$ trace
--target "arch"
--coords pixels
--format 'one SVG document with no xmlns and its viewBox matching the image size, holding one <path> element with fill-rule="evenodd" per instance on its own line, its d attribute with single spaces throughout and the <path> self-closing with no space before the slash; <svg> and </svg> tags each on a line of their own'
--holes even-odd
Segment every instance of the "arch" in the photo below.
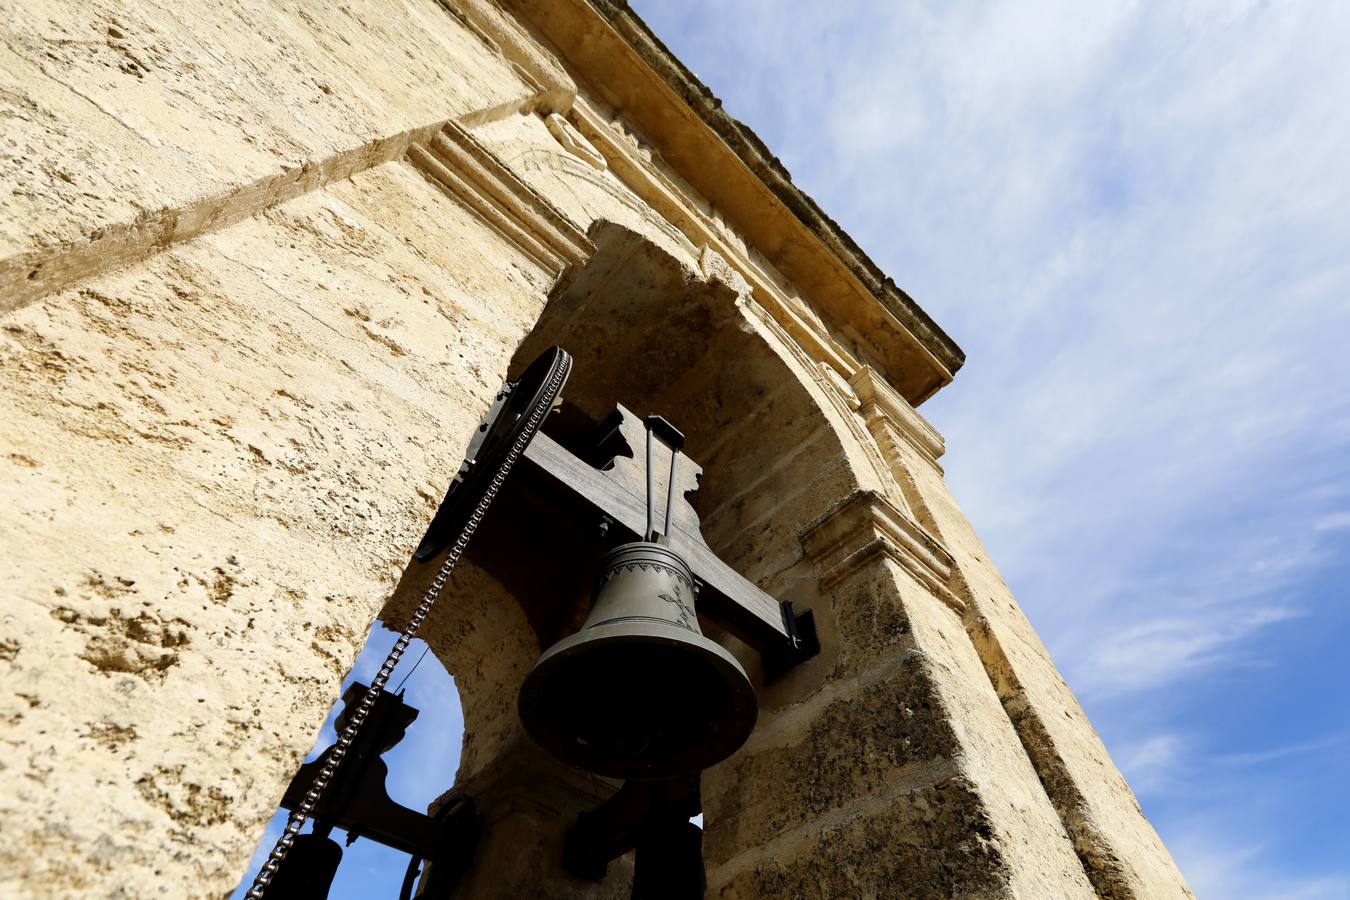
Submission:
<svg viewBox="0 0 1350 900">
<path fill-rule="evenodd" d="M 596 253 L 557 284 L 536 324 L 517 349 L 510 369 L 515 373 L 551 344 L 563 345 L 576 359 L 562 414 L 544 428 L 562 442 L 620 404 L 639 414 L 661 413 L 686 433 L 686 454 L 703 467 L 703 481 L 689 498 L 711 547 L 742 574 L 782 599 L 817 608 L 826 645 L 835 645 L 829 612 L 820 605 L 812 565 L 804 557 L 799 533 L 838 499 L 863 487 L 870 468 L 812 369 L 766 324 L 746 285 L 715 253 L 694 261 L 619 223 L 598 220 L 588 231 Z M 586 613 L 599 543 L 583 523 L 559 521 L 554 510 L 517 507 L 510 491 L 500 494 L 421 634 L 458 684 L 464 707 L 465 744 L 454 790 L 473 793 L 485 809 L 488 833 L 463 896 L 499 896 L 503 890 L 534 896 L 602 896 L 625 891 L 624 861 L 611 867 L 612 877 L 596 887 L 559 877 L 562 834 L 578 812 L 593 807 L 618 785 L 567 770 L 530 745 L 519 726 L 514 704 L 519 685 L 542 649 L 576 628 Z M 381 618 L 393 627 L 406 620 L 436 564 L 411 564 Z M 807 665 L 808 670 L 760 692 L 765 716 L 819 684 L 827 667 Z M 705 619 L 704 631 L 736 651 L 752 673 L 758 672 L 759 656 Z M 472 560 L 508 553 L 518 565 L 481 567 Z M 732 840 L 710 820 L 709 842 Z M 502 885 L 503 863 L 510 863 L 512 885 Z"/>
<path fill-rule="evenodd" d="M 598 249 L 590 261 L 562 281 L 512 359 L 516 369 L 554 342 L 566 348 L 577 361 L 565 395 L 566 402 L 592 419 L 600 419 L 616 402 L 641 415 L 659 412 L 686 434 L 686 454 L 705 470 L 698 490 L 689 498 L 715 551 L 752 580 L 772 580 L 802 557 L 798 531 L 838 499 L 860 488 L 877 487 L 852 436 L 809 369 L 767 325 L 745 282 L 710 249 L 698 260 L 677 258 L 669 249 L 620 224 L 600 220 L 587 233 Z"/>
<path fill-rule="evenodd" d="M 540 652 L 540 643 L 519 602 L 493 578 L 472 562 L 463 562 L 456 568 L 419 633 L 445 670 L 456 680 L 463 715 L 464 739 L 457 772 L 444 773 L 447 787 L 472 781 L 520 737 L 514 702 L 515 690 Z M 403 629 L 440 561 L 426 567 L 412 561 L 380 617 L 388 628 Z"/>
</svg>

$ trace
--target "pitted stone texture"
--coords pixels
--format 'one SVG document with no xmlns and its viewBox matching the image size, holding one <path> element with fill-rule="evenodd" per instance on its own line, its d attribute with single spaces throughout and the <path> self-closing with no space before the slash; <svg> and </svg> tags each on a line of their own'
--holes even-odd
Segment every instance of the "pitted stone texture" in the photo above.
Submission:
<svg viewBox="0 0 1350 900">
<path fill-rule="evenodd" d="M 830 671 L 821 687 L 763 714 L 755 735 L 736 757 L 705 774 L 709 861 L 714 863 L 713 880 L 733 886 L 732 896 L 787 896 L 891 896 L 888 872 L 914 871 L 918 876 L 912 889 L 899 885 L 897 896 L 1093 897 L 1093 891 L 956 614 L 894 562 L 880 555 L 839 584 L 813 611 L 827 629 L 840 635 L 827 656 L 813 663 Z M 885 830 L 887 846 L 877 845 L 883 834 L 858 822 L 893 816 L 926 835 L 925 860 L 910 857 L 919 850 Z M 823 844 L 808 853 L 826 884 L 801 895 L 807 870 L 790 863 L 808 840 Z M 964 811 L 954 814 L 923 799 L 936 785 L 959 784 Z M 880 857 L 859 868 L 863 853 L 853 841 Z M 982 849 L 970 860 L 961 856 L 976 846 Z"/>
<path fill-rule="evenodd" d="M 522 734 L 518 742 L 502 747 L 490 766 L 456 782 L 455 791 L 473 796 L 479 808 L 481 829 L 471 868 L 455 891 L 455 898 L 481 900 L 626 900 L 631 894 L 633 856 L 629 853 L 610 862 L 605 876 L 599 883 L 576 877 L 562 870 L 566 833 L 582 812 L 595 808 L 614 793 L 619 783 L 569 768 L 529 742 Z"/>
<path fill-rule="evenodd" d="M 1061 816 L 1099 896 L 1113 900 L 1193 896 L 1165 846 L 1141 810 L 1130 789 L 998 571 L 936 469 L 911 448 L 900 447 L 897 462 L 918 514 L 951 551 L 970 610 L 968 629 L 988 675 L 1035 766 L 1043 786 Z"/>
<path fill-rule="evenodd" d="M 308 749 L 346 671 L 462 456 L 464 445 L 502 378 L 512 349 L 539 311 L 549 278 L 451 204 L 410 167 L 400 163 L 383 167 L 13 313 L 0 326 L 5 480 L 0 481 L 0 543 L 23 555 L 7 581 L 4 628 L 0 811 L 0 893 L 11 897 L 219 896 L 231 889 L 302 754 Z"/>
<path fill-rule="evenodd" d="M 1007 869 L 976 789 L 957 776 L 878 798 L 879 802 L 820 823 L 818 827 L 764 847 L 749 859 L 713 873 L 708 896 L 724 900 L 756 900 L 760 898 L 869 898 L 873 900 L 931 900 L 935 898 L 1001 898 L 1019 895 L 1007 877 Z M 1079 894 L 1025 894 L 1029 897 L 1086 896 Z"/>
<path fill-rule="evenodd" d="M 708 865 L 719 865 L 746 848 L 757 847 L 781 833 L 809 823 L 831 811 L 894 792 L 895 785 L 912 781 L 931 782 L 934 772 L 948 773 L 961 747 L 933 690 L 932 673 L 924 672 L 925 660 L 914 653 L 871 676 L 839 683 L 837 691 L 826 691 L 805 710 L 788 710 L 779 714 L 784 721 L 769 719 L 751 744 L 710 781 L 703 798 L 709 821 L 715 822 L 719 839 L 710 846 Z"/>
</svg>

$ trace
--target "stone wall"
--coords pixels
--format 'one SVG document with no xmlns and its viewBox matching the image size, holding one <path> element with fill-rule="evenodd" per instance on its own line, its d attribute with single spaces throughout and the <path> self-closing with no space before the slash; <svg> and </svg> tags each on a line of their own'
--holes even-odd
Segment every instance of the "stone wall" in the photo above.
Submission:
<svg viewBox="0 0 1350 900">
<path fill-rule="evenodd" d="M 187 897 L 228 888 L 332 702 L 339 683 L 400 572 L 543 293 L 545 282 L 527 261 L 490 240 L 470 251 L 481 226 L 449 204 L 408 164 L 395 164 L 359 176 L 11 313 L 3 324 L 5 481 L 0 540 L 16 554 L 5 606 L 7 657 L 3 762 L 9 773 L 0 801 L 6 839 L 0 873 L 40 897 L 48 887 L 111 896 L 116 885 L 159 884 Z M 442 228 L 458 236 L 451 252 Z"/>
<path fill-rule="evenodd" d="M 518 108 L 538 92 L 438 3 L 283 6 L 279 4 L 46 4 L 5 10 L 7 128 L 0 210 L 6 315 L 0 337 L 2 462 L 0 537 L 10 563 L 4 619 L 0 891 L 8 896 L 222 896 L 232 887 L 278 799 L 464 450 L 463 446 L 556 277 L 399 158 L 411 139 L 455 118 Z"/>
</svg>

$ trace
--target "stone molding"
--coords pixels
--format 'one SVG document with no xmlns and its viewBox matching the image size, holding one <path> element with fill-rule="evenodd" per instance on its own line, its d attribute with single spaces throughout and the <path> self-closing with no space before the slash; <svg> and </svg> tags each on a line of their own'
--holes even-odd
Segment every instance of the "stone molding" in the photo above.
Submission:
<svg viewBox="0 0 1350 900">
<path fill-rule="evenodd" d="M 850 390 L 840 390 L 848 387 L 847 383 L 829 363 L 817 361 L 768 310 L 750 298 L 746 298 L 743 305 L 748 314 L 764 327 L 772 339 L 800 366 L 822 393 L 829 405 L 839 417 L 838 422 L 853 438 L 875 474 L 878 484 L 891 494 L 892 499 L 905 502 L 898 485 L 893 477 L 893 467 L 885 457 L 859 417 L 855 415 L 857 396 Z"/>
<path fill-rule="evenodd" d="M 837 393 L 850 411 L 857 412 L 861 405 L 861 399 L 848 380 L 843 377 L 833 366 L 826 362 L 821 362 L 816 365 L 818 370 L 833 391 Z"/>
<path fill-rule="evenodd" d="M 0 260 L 0 314 L 6 314 L 107 271 L 143 259 L 167 247 L 232 225 L 282 203 L 403 156 L 409 146 L 425 140 L 443 125 L 437 122 L 358 144 L 326 158 L 281 166 L 278 172 L 217 194 L 203 196 L 186 205 L 145 212 L 124 222 L 100 228 L 78 241 L 55 244 Z"/>
<path fill-rule="evenodd" d="M 677 246 L 692 254 L 697 250 L 693 243 L 661 213 L 638 198 L 624 181 L 607 174 L 608 159 L 602 154 L 562 116 L 550 113 L 543 122 L 556 143 L 550 146 L 531 146 L 512 155 L 498 154 L 505 163 L 527 173 L 545 173 L 564 181 L 580 181 L 605 193 L 608 198 L 629 210 L 637 219 L 666 236 Z M 569 131 L 560 133 L 574 137 L 574 145 L 570 145 L 560 138 L 550 122 L 565 122 Z M 584 155 L 587 148 L 595 153 L 598 163 Z"/>
<path fill-rule="evenodd" d="M 945 451 L 945 442 L 941 434 L 898 393 L 882 376 L 869 366 L 864 365 L 857 370 L 849 381 L 859 401 L 858 411 L 879 443 L 884 444 L 877 432 L 880 424 L 888 425 L 923 458 L 942 472 L 938 460 Z"/>
<path fill-rule="evenodd" d="M 553 819 L 568 819 L 575 815 L 578 802 L 585 808 L 597 805 L 613 794 L 616 782 L 562 764 L 522 738 L 497 756 L 489 766 L 453 788 L 431 805 L 435 809 L 446 797 L 466 793 L 475 797 L 489 826 L 512 814 L 527 812 Z"/>
<path fill-rule="evenodd" d="M 425 144 L 411 146 L 408 151 L 408 160 L 465 207 L 491 226 L 546 270 L 559 274 L 569 265 L 582 263 L 595 252 L 595 247 L 582 230 L 455 122 L 449 122 Z"/>
<path fill-rule="evenodd" d="M 835 328 L 859 345 L 859 354 L 872 357 L 909 400 L 919 403 L 950 381 L 965 359 L 962 351 L 911 298 L 902 291 L 793 183 L 786 171 L 752 132 L 724 112 L 719 101 L 650 33 L 625 2 L 607 0 L 506 0 L 503 5 L 545 39 L 578 82 L 595 87 L 598 99 L 638 127 L 654 151 L 691 192 L 697 193 L 765 257 L 768 264 L 802 287 Z"/>
<path fill-rule="evenodd" d="M 954 558 L 943 545 L 887 498 L 873 491 L 858 490 L 841 500 L 805 528 L 800 537 L 803 547 L 820 574 L 820 586 L 829 591 L 878 558 L 888 558 L 897 563 L 961 616 L 965 615 L 966 605 L 948 586 L 954 570 Z"/>
<path fill-rule="evenodd" d="M 677 183 L 654 162 L 650 153 L 636 144 L 621 117 L 609 121 L 583 97 L 567 113 L 568 122 L 606 159 L 608 169 L 643 202 L 660 213 L 691 246 L 711 248 L 742 276 L 756 301 L 784 332 L 814 360 L 825 361 L 841 372 L 851 372 L 858 366 L 851 353 L 839 345 L 817 321 L 805 303 L 795 300 L 778 280 L 783 276 L 765 269 L 766 261 L 755 261 L 753 251 L 745 251 L 745 239 L 719 219 L 714 208 L 709 213 L 697 207 L 693 187 Z"/>
<path fill-rule="evenodd" d="M 295 198 L 404 156 L 409 147 L 425 142 L 447 120 L 439 119 L 374 137 L 361 137 L 327 155 L 286 160 L 274 171 L 224 186 L 219 190 L 158 208 L 144 208 L 125 220 L 104 223 L 74 239 L 63 239 L 0 259 L 0 314 L 6 314 L 102 273 L 146 258 L 174 244 L 225 228 Z M 504 11 L 492 0 L 439 0 L 442 10 L 502 58 L 531 93 L 528 97 L 513 97 L 496 105 L 456 114 L 459 123 L 471 125 L 521 111 L 566 112 L 576 99 L 577 85 L 555 57 L 541 46 L 514 17 Z"/>
</svg>

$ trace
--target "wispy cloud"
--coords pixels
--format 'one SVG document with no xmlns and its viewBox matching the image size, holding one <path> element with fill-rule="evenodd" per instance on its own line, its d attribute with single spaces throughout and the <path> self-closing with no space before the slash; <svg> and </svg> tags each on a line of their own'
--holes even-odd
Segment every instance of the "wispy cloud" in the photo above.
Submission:
<svg viewBox="0 0 1350 900">
<path fill-rule="evenodd" d="M 1180 733 L 1166 732 L 1146 736 L 1117 747 L 1116 763 L 1138 796 L 1147 797 L 1167 792 L 1177 793 L 1187 781 L 1195 778 L 1197 771 L 1225 768 L 1233 775 L 1233 770 L 1263 767 L 1278 763 L 1285 763 L 1329 751 L 1339 751 L 1347 742 L 1347 733 L 1338 732 L 1311 739 L 1291 741 L 1238 752 L 1213 752 L 1200 749 L 1196 738 Z"/>
<path fill-rule="evenodd" d="M 1125 747 L 1117 754 L 1117 764 L 1130 783 L 1136 794 L 1143 796 L 1167 789 L 1182 773 L 1182 762 L 1188 750 L 1188 741 L 1179 734 L 1160 734 L 1148 737 Z"/>
<path fill-rule="evenodd" d="M 1226 765 L 1242 767 L 1259 766 L 1341 746 L 1346 743 L 1346 736 L 1342 733 L 1312 740 L 1295 742 L 1266 748 L 1262 750 L 1220 754 L 1214 757 L 1215 762 Z"/>
<path fill-rule="evenodd" d="M 1343 900 L 1350 895 L 1350 877 L 1343 875 L 1290 874 L 1272 870 L 1267 861 L 1269 849 L 1258 845 L 1233 845 L 1223 838 L 1224 826 L 1219 822 L 1196 822 L 1172 837 L 1169 847 L 1187 875 L 1190 885 L 1198 897 L 1219 900 Z"/>
<path fill-rule="evenodd" d="M 1095 652 L 1081 667 L 1080 690 L 1109 694 L 1163 687 L 1194 671 L 1225 664 L 1232 665 L 1241 660 L 1254 661 L 1254 657 L 1240 650 L 1245 640 L 1268 625 L 1296 618 L 1299 613 L 1282 607 L 1258 607 L 1235 614 L 1230 611 L 1184 618 L 1159 618 L 1127 626 L 1098 645 Z"/>
<path fill-rule="evenodd" d="M 405 737 L 385 758 L 391 768 L 385 784 L 391 799 L 414 809 L 422 810 L 453 785 L 463 744 L 464 724 L 459 695 L 453 678 L 421 639 L 414 639 L 389 685 L 391 692 L 405 691 L 405 702 L 419 710 L 418 719 L 410 726 Z M 368 684 L 379 668 L 398 635 L 377 622 L 348 679 Z M 319 739 L 320 750 L 334 740 L 331 717 Z"/>
<path fill-rule="evenodd" d="M 1319 532 L 1332 531 L 1336 531 L 1350 528 L 1350 512 L 1337 512 L 1325 516 L 1314 523 L 1314 530 Z"/>
<path fill-rule="evenodd" d="M 1210 0 L 1164 3 L 797 3 L 789 16 L 777 0 L 649 2 L 634 3 L 669 43 L 783 158 L 798 181 L 968 349 L 967 369 L 923 410 L 948 437 L 947 477 L 1065 673 L 1141 793 L 1202 898 L 1350 897 L 1346 861 L 1325 850 L 1350 839 L 1328 803 L 1311 813 L 1318 791 L 1350 801 L 1350 788 L 1329 776 L 1297 796 L 1267 773 L 1283 764 L 1345 769 L 1328 748 L 1261 757 L 1294 746 L 1290 717 L 1334 716 L 1339 700 L 1318 686 L 1338 677 L 1334 633 L 1350 631 L 1350 611 L 1338 572 L 1350 569 L 1350 352 L 1350 119 L 1342 110 L 1350 89 L 1350 7 Z M 1213 811 L 1202 824 L 1187 808 Z"/>
</svg>

